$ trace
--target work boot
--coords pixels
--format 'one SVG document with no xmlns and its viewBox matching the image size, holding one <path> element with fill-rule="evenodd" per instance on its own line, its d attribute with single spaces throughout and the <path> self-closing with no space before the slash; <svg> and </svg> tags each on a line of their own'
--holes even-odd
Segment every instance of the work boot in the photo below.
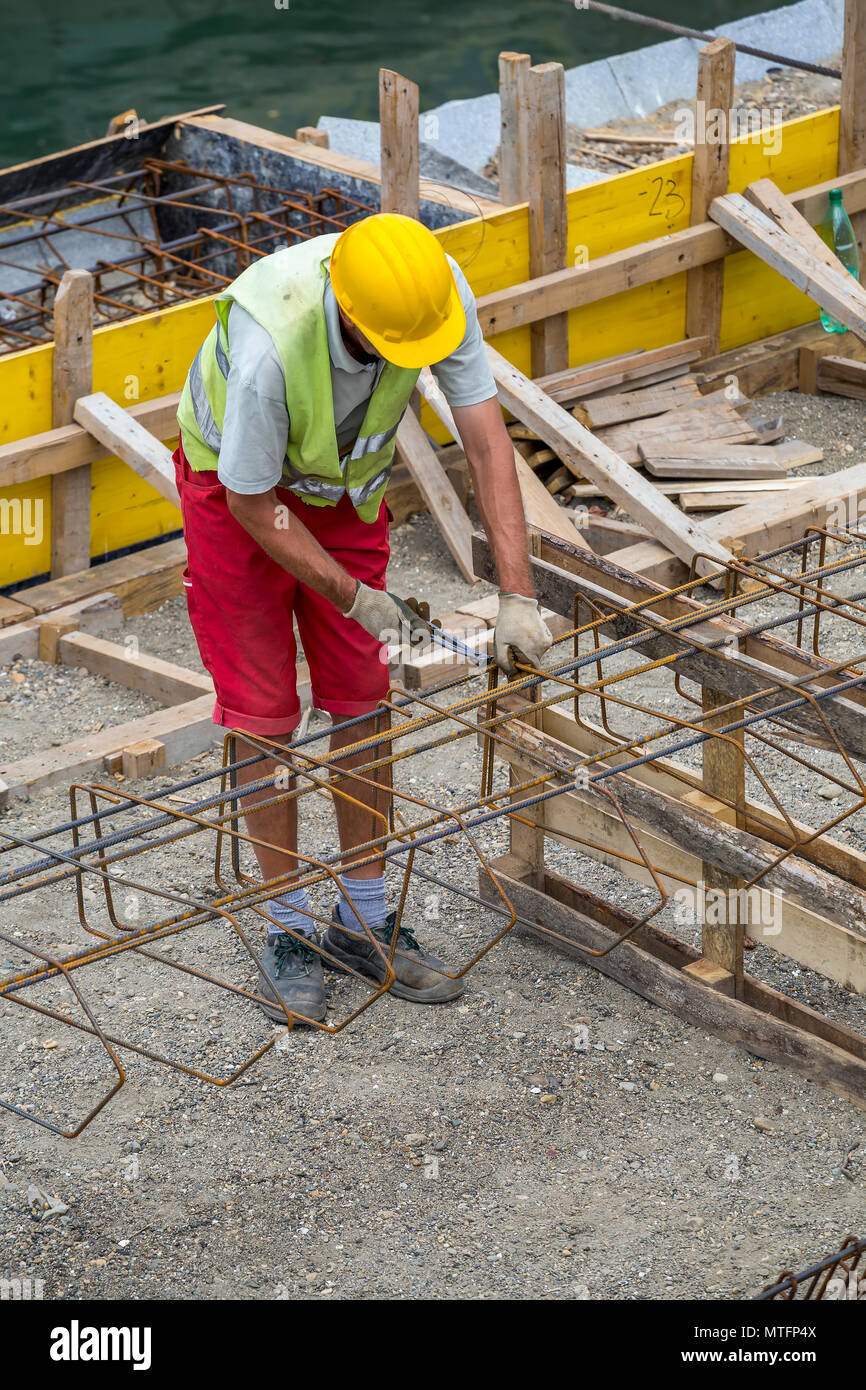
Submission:
<svg viewBox="0 0 866 1390">
<path fill-rule="evenodd" d="M 285 932 L 269 935 L 260 963 L 268 982 L 260 981 L 259 992 L 275 1003 L 263 1002 L 260 1006 L 266 1014 L 277 1022 L 286 1022 L 286 1018 L 277 1001 L 282 1001 L 287 1010 L 303 1019 L 319 1022 L 324 1019 L 326 1012 L 322 957 L 308 945 Z"/>
<path fill-rule="evenodd" d="M 400 926 L 392 965 L 396 977 L 389 993 L 400 998 L 421 1003 L 438 1003 L 451 1001 L 462 994 L 465 987 L 462 979 L 452 979 L 443 973 L 447 968 L 442 961 L 424 951 L 410 928 Z M 348 930 L 343 924 L 339 914 L 339 906 L 333 908 L 332 922 L 324 933 L 322 948 L 344 965 L 380 983 L 386 978 L 386 965 L 367 937 Z M 396 914 L 390 913 L 385 925 L 372 933 L 381 944 L 386 955 L 390 953 Z"/>
</svg>

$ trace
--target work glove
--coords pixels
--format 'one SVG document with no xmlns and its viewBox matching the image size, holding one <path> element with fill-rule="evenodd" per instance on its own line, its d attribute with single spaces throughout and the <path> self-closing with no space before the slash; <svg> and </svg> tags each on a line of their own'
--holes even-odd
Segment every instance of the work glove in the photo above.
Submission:
<svg viewBox="0 0 866 1390">
<path fill-rule="evenodd" d="M 429 623 L 409 607 L 406 602 L 388 591 L 376 590 L 359 581 L 353 605 L 344 615 L 355 621 L 367 632 L 385 645 L 392 646 L 400 645 L 407 640 L 411 641 L 416 633 L 429 633 Z"/>
<path fill-rule="evenodd" d="M 535 668 L 539 667 L 543 656 L 552 643 L 552 634 L 541 617 L 537 602 L 533 599 L 514 593 L 500 591 L 498 614 L 494 631 L 494 657 L 498 666 L 508 675 L 515 675 L 515 660 Z"/>
</svg>

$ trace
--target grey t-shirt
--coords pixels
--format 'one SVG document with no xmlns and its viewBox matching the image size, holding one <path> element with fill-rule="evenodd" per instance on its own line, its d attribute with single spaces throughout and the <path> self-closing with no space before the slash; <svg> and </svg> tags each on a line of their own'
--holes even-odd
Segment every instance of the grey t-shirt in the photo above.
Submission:
<svg viewBox="0 0 866 1390">
<path fill-rule="evenodd" d="M 243 494 L 265 493 L 280 482 L 289 433 L 289 414 L 284 373 L 271 337 L 237 302 L 232 304 L 228 318 L 230 368 L 218 469 L 219 480 L 230 490 Z M 347 351 L 341 334 L 338 306 L 328 277 L 323 299 L 331 364 L 331 380 L 338 447 L 342 453 L 353 445 L 384 363 L 381 358 L 367 365 L 358 361 Z M 466 314 L 466 332 L 456 351 L 438 363 L 429 364 L 450 406 L 473 405 L 496 395 L 496 387 L 484 348 L 473 295 L 463 273 L 452 258 L 448 257 Z"/>
</svg>

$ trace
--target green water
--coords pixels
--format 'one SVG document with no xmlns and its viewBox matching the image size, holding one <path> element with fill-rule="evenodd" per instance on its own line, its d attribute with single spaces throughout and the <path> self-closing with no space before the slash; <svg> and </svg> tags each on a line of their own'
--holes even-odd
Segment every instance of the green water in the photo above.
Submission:
<svg viewBox="0 0 866 1390">
<path fill-rule="evenodd" d="M 498 52 L 507 49 L 531 52 L 534 62 L 556 60 L 569 66 L 662 40 L 665 34 L 575 9 L 563 0 L 377 0 L 367 5 L 345 0 L 289 0 L 289 9 L 277 9 L 271 0 L 66 0 L 0 0 L 3 58 L 0 82 L 0 168 L 104 135 L 109 117 L 132 106 L 147 119 L 223 101 L 231 115 L 287 133 L 326 114 L 376 119 L 378 67 L 393 67 L 420 84 L 422 110 L 452 98 L 475 96 L 496 88 Z M 763 0 L 635 0 L 635 9 L 704 29 L 771 6 Z"/>
</svg>

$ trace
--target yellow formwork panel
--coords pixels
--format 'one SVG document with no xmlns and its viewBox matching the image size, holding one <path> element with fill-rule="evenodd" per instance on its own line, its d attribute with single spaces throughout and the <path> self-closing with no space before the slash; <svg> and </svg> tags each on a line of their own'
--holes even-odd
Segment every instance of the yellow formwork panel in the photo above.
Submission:
<svg viewBox="0 0 866 1390">
<path fill-rule="evenodd" d="M 5 488 L 0 491 L 0 586 L 23 582 L 42 574 L 50 567 L 50 528 L 51 479 L 45 478 L 36 481 Z M 25 535 L 23 524 L 26 517 L 29 535 Z"/>
<path fill-rule="evenodd" d="M 568 194 L 568 263 L 583 263 L 689 226 L 692 155 L 681 155 L 599 181 Z M 152 399 L 181 388 L 189 365 L 214 320 L 211 297 L 97 329 L 94 335 L 94 388 L 123 403 Z M 632 349 L 649 349 L 681 338 L 685 332 L 685 274 L 679 274 L 569 312 L 569 359 L 572 366 Z M 739 191 L 756 178 L 771 176 L 785 193 L 833 178 L 837 166 L 839 107 L 801 117 L 732 144 L 729 190 Z M 721 347 L 726 349 L 815 319 L 815 305 L 757 258 L 745 251 L 726 258 Z M 522 204 L 486 219 L 474 219 L 439 230 L 436 235 L 463 270 L 475 294 L 480 296 L 529 278 L 528 211 Z M 117 459 L 93 465 L 92 555 L 101 555 L 178 528 L 179 514 Z M 0 357 L 0 444 L 51 428 L 52 344 Z M 0 588 L 48 570 L 50 562 L 50 479 L 22 488 L 0 489 L 0 502 L 28 497 L 43 504 L 45 534 L 41 544 L 24 546 L 21 538 L 0 533 Z M 530 335 L 527 327 L 496 336 L 495 347 L 524 371 L 529 371 Z M 448 437 L 425 406 L 423 423 L 441 442 Z"/>
<path fill-rule="evenodd" d="M 93 388 L 124 404 L 157 398 L 182 388 L 188 367 L 213 321 L 212 297 L 96 329 L 93 339 Z M 109 458 L 92 465 L 91 520 L 91 556 L 95 557 L 180 529 L 180 514 L 117 458 Z M 52 428 L 52 343 L 0 358 L 0 442 L 9 442 Z M 0 489 L 0 499 L 29 498 L 41 504 L 44 521 L 42 544 L 25 546 L 20 536 L 0 533 L 0 588 L 50 571 L 51 482 L 47 479 L 14 488 Z"/>
</svg>

